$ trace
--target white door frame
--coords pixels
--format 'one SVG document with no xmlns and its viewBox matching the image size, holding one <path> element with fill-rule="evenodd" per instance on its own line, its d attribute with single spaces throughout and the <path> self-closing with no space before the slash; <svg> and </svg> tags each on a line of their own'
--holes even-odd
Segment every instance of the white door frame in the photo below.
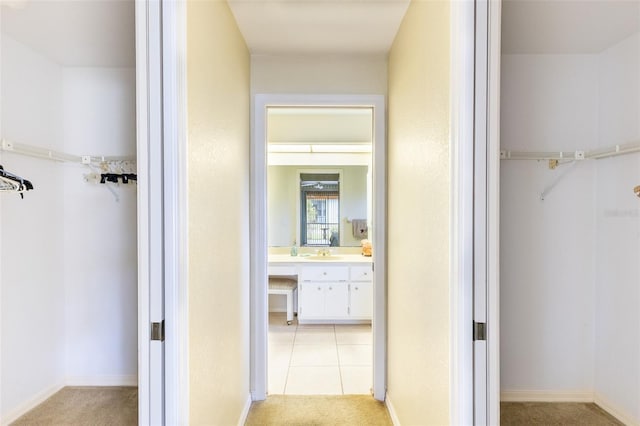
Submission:
<svg viewBox="0 0 640 426">
<path fill-rule="evenodd" d="M 137 158 L 138 190 L 138 395 L 139 401 L 138 424 L 188 424 L 188 359 L 187 254 L 187 236 L 186 101 L 186 5 L 184 1 L 162 2 L 155 0 L 142 0 L 135 3 L 136 48 Z M 151 341 L 150 323 L 165 321 L 164 341 Z"/>
<path fill-rule="evenodd" d="M 251 333 L 251 364 L 250 387 L 253 400 L 265 400 L 267 393 L 267 339 L 268 317 L 267 275 L 266 174 L 266 109 L 270 106 L 301 106 L 372 107 L 374 111 L 373 177 L 374 196 L 373 209 L 375 228 L 373 235 L 374 258 L 374 300 L 372 329 L 373 333 L 373 394 L 376 399 L 384 401 L 386 394 L 386 159 L 385 100 L 383 95 L 267 95 L 257 94 L 255 98 L 252 112 L 251 187 Z"/>
<path fill-rule="evenodd" d="M 488 44 L 488 76 L 487 109 L 488 132 L 487 139 L 488 149 L 487 164 L 487 285 L 487 320 L 489 325 L 487 330 L 488 348 L 488 372 L 487 377 L 488 415 L 487 424 L 500 424 L 500 276 L 499 248 L 500 232 L 500 90 L 501 50 L 501 12 L 502 0 L 490 0 L 489 7 Z"/>
<path fill-rule="evenodd" d="M 472 425 L 474 409 L 473 374 L 473 344 L 472 340 L 473 302 L 473 222 L 474 201 L 473 194 L 474 83 L 475 53 L 474 45 L 475 37 L 474 30 L 475 0 L 451 2 L 451 144 L 451 219 L 450 310 L 451 332 L 450 356 L 451 370 L 451 402 L 450 425 Z"/>
<path fill-rule="evenodd" d="M 473 321 L 486 324 L 486 339 L 474 341 L 474 425 L 491 425 L 500 423 L 499 320 L 499 198 L 500 157 L 499 134 L 501 29 L 501 0 L 475 0 L 475 72 L 474 141 L 474 180 L 473 251 L 474 255 L 473 274 Z"/>
<path fill-rule="evenodd" d="M 151 362 L 150 327 L 151 318 L 150 307 L 151 279 L 151 256 L 150 252 L 151 242 L 151 230 L 149 214 L 153 211 L 151 204 L 151 197 L 149 183 L 151 179 L 149 170 L 150 162 L 149 148 L 152 144 L 150 133 L 150 80 L 149 75 L 152 64 L 149 57 L 149 39 L 159 37 L 158 30 L 150 24 L 149 10 L 150 6 L 145 0 L 135 3 L 136 41 L 136 83 L 137 163 L 138 183 L 137 187 L 138 277 L 138 422 L 142 425 L 149 424 L 152 417 L 151 412 L 152 400 L 150 379 L 152 375 Z"/>
<path fill-rule="evenodd" d="M 467 0 L 452 3 L 451 22 L 451 88 L 451 180 L 452 184 L 451 263 L 451 320 L 452 328 L 451 351 L 451 424 L 486 425 L 499 424 L 499 267 L 498 259 L 499 225 L 499 111 L 500 23 L 501 0 Z M 487 323 L 487 341 L 473 343 L 473 320 Z"/>
</svg>

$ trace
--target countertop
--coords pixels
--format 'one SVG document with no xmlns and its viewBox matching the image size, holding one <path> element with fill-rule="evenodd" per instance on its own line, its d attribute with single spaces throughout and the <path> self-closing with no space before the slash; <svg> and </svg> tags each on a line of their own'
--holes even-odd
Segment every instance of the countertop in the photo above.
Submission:
<svg viewBox="0 0 640 426">
<path fill-rule="evenodd" d="M 359 254 L 338 254 L 320 258 L 316 255 L 306 256 L 304 255 L 292 256 L 288 254 L 270 254 L 268 257 L 268 263 L 271 264 L 296 263 L 311 263 L 315 264 L 334 263 L 372 263 L 372 257 L 366 257 Z"/>
</svg>

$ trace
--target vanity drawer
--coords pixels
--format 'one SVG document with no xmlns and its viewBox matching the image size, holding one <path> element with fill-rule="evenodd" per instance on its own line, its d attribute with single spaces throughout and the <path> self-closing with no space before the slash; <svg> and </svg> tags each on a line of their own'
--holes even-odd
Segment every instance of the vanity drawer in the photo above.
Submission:
<svg viewBox="0 0 640 426">
<path fill-rule="evenodd" d="M 364 266 L 351 266 L 351 281 L 372 281 L 373 277 L 372 265 L 371 264 Z"/>
<path fill-rule="evenodd" d="M 297 271 L 295 266 L 291 265 L 281 265 L 277 266 L 268 266 L 268 276 L 293 276 L 297 275 Z"/>
<path fill-rule="evenodd" d="M 312 266 L 300 268 L 300 281 L 348 281 L 349 277 L 349 267 L 345 266 Z"/>
</svg>

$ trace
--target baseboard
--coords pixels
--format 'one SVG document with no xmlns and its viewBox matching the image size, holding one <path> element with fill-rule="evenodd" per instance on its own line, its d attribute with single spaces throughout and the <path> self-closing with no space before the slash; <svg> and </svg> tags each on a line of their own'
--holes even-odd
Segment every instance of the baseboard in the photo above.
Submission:
<svg viewBox="0 0 640 426">
<path fill-rule="evenodd" d="M 385 401 L 386 406 L 390 415 L 392 422 L 394 426 L 400 426 L 400 422 L 398 418 L 394 407 L 388 394 L 386 394 Z"/>
<path fill-rule="evenodd" d="M 138 386 L 138 375 L 98 375 L 96 376 L 68 376 L 66 379 L 66 385 L 69 386 Z"/>
<path fill-rule="evenodd" d="M 9 412 L 8 414 L 1 419 L 0 424 L 3 425 L 7 425 L 13 422 L 52 396 L 65 386 L 62 384 L 57 384 L 44 390 L 37 394 L 31 399 L 25 402 Z"/>
<path fill-rule="evenodd" d="M 502 391 L 500 395 L 501 402 L 594 402 L 594 395 L 592 391 L 552 391 L 530 390 L 514 390 L 512 391 Z"/>
<path fill-rule="evenodd" d="M 616 418 L 623 423 L 628 426 L 640 426 L 640 419 L 636 419 L 629 413 L 614 404 L 604 396 L 598 393 L 595 393 L 594 398 L 594 402 L 601 408 Z"/>
<path fill-rule="evenodd" d="M 242 412 L 240 418 L 238 422 L 238 426 L 243 426 L 246 422 L 250 409 L 252 403 L 252 399 L 251 394 L 249 394 L 246 401 Z"/>
</svg>

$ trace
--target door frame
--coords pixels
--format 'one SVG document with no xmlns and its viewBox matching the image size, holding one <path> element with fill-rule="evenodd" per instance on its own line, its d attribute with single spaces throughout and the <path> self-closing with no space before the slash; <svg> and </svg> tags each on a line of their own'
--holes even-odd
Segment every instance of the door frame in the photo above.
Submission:
<svg viewBox="0 0 640 426">
<path fill-rule="evenodd" d="M 499 284 L 500 178 L 500 77 L 501 51 L 501 0 L 475 0 L 475 67 L 474 150 L 474 252 L 473 321 L 486 323 L 486 338 L 474 342 L 474 425 L 500 424 L 500 315 Z"/>
<path fill-rule="evenodd" d="M 499 130 L 501 0 L 469 0 L 452 3 L 451 16 L 451 209 L 451 322 L 452 326 L 451 351 L 451 424 L 499 424 L 500 405 L 499 334 Z M 483 310 L 482 318 L 487 325 L 487 342 L 472 342 L 473 324 L 478 303 Z M 476 19 L 480 13 L 484 14 L 482 25 L 476 25 Z M 482 353 L 480 359 L 475 358 L 478 344 Z"/>
<path fill-rule="evenodd" d="M 138 424 L 188 424 L 189 391 L 188 354 L 187 234 L 188 229 L 187 190 L 186 61 L 186 1 L 160 2 L 153 0 L 143 0 L 135 2 L 136 67 L 136 110 L 138 195 L 137 205 L 138 249 Z M 165 320 L 164 341 L 151 341 L 150 323 Z"/>
<path fill-rule="evenodd" d="M 372 329 L 373 335 L 373 397 L 384 402 L 386 395 L 386 129 L 385 125 L 386 111 L 385 97 L 381 95 L 312 95 L 290 94 L 256 94 L 254 98 L 251 121 L 251 236 L 251 298 L 250 309 L 251 323 L 250 391 L 253 400 L 265 400 L 267 395 L 267 357 L 268 313 L 267 278 L 267 225 L 266 217 L 267 197 L 266 112 L 268 106 L 300 106 L 371 107 L 374 115 L 373 168 L 373 214 L 376 230 L 373 235 L 374 291 L 374 299 Z"/>
<path fill-rule="evenodd" d="M 487 269 L 488 273 L 487 280 L 487 322 L 492 325 L 487 328 L 488 350 L 487 380 L 488 392 L 488 415 L 487 424 L 500 424 L 500 418 L 500 249 L 499 245 L 500 237 L 500 92 L 501 70 L 501 28 L 502 0 L 489 0 L 488 45 L 488 82 L 487 103 L 488 113 L 487 117 L 488 125 L 487 146 L 488 154 L 486 162 L 487 172 Z"/>
<path fill-rule="evenodd" d="M 451 405 L 450 425 L 472 425 L 474 412 L 472 323 L 473 319 L 473 224 L 474 196 L 473 192 L 474 172 L 473 164 L 474 114 L 475 24 L 475 0 L 453 2 L 451 6 L 451 26 L 450 30 L 451 44 L 451 148 L 450 155 L 451 169 L 450 276 L 450 319 L 451 323 L 450 360 Z"/>
</svg>

